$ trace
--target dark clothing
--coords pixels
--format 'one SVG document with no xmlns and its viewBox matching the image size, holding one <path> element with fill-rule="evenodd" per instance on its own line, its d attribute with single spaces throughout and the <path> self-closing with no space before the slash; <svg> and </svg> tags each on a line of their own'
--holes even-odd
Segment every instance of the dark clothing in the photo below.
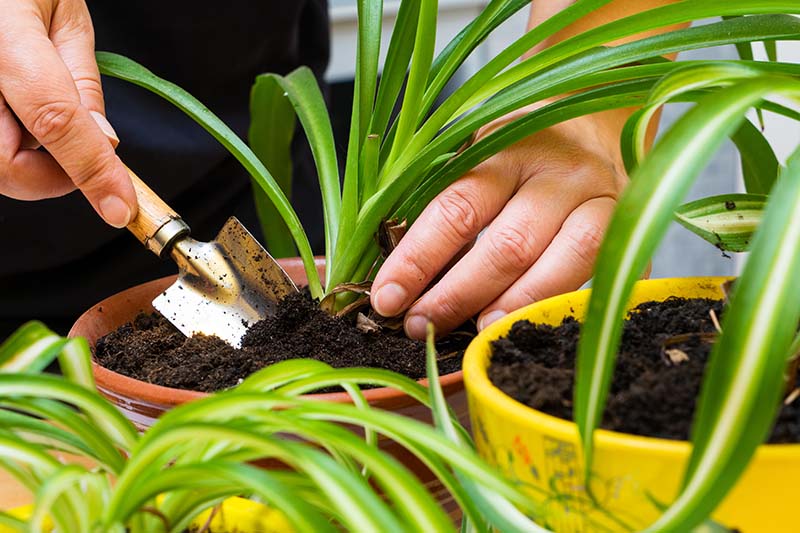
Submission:
<svg viewBox="0 0 800 533">
<path fill-rule="evenodd" d="M 250 87 L 258 74 L 266 72 L 286 73 L 301 65 L 309 65 L 320 79 L 328 60 L 329 36 L 326 0 L 261 1 L 245 0 L 138 0 L 134 2 L 87 0 L 96 31 L 96 48 L 126 55 L 190 92 L 217 114 L 242 137 L 246 138 L 249 119 L 248 103 Z M 132 285 L 175 271 L 174 265 L 157 259 L 124 230 L 113 230 L 103 223 L 79 192 L 66 197 L 38 202 L 23 202 L 0 197 L 0 341 L 23 320 L 38 318 L 63 332 L 80 313 L 99 300 Z M 122 142 L 116 152 L 189 223 L 196 239 L 210 240 L 230 215 L 236 215 L 260 238 L 247 174 L 217 141 L 172 105 L 141 88 L 115 79 L 103 78 L 107 115 Z M 305 141 L 295 142 L 294 203 L 316 249 L 322 246 L 322 227 L 318 185 Z"/>
</svg>

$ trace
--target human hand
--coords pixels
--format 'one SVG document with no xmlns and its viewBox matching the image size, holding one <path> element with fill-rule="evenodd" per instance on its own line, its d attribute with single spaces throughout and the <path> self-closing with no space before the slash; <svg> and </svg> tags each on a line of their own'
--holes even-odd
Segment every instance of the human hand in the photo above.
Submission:
<svg viewBox="0 0 800 533">
<path fill-rule="evenodd" d="M 0 138 L 0 194 L 22 200 L 34 200 L 62 196 L 78 187 L 105 221 L 114 227 L 124 227 L 135 216 L 137 208 L 136 196 L 125 168 L 114 151 L 116 135 L 104 115 L 104 105 L 100 78 L 94 55 L 94 33 L 85 0 L 0 0 Z M 36 150 L 41 144 L 47 151 Z"/>
<path fill-rule="evenodd" d="M 427 321 L 433 321 L 438 332 L 447 332 L 479 312 L 479 329 L 520 307 L 547 297 L 577 289 L 590 278 L 595 257 L 618 196 L 627 181 L 619 155 L 618 130 L 608 126 L 619 123 L 619 117 L 601 114 L 568 121 L 529 137 L 484 162 L 441 193 L 423 212 L 385 262 L 373 283 L 372 306 L 381 315 L 394 316 L 409 308 L 405 321 L 405 331 L 411 338 L 424 339 Z M 420 299 L 416 299 L 444 268 L 463 253 L 462 257 Z M 513 115 L 491 126 L 491 130 L 512 119 Z"/>
</svg>

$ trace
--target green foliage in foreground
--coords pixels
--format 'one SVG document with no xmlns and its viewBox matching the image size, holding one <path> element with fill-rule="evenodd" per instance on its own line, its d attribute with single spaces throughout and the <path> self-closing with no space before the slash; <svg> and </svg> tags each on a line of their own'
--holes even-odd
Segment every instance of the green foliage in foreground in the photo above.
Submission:
<svg viewBox="0 0 800 533">
<path fill-rule="evenodd" d="M 475 531 L 488 531 L 491 526 L 514 531 L 543 531 L 522 513 L 536 514 L 527 498 L 477 456 L 464 429 L 453 420 L 438 385 L 429 390 L 408 379 L 385 371 L 365 369 L 336 370 L 318 361 L 296 360 L 273 365 L 250 377 L 236 389 L 174 409 L 141 436 L 119 412 L 93 389 L 87 344 L 82 339 L 68 340 L 58 337 L 41 324 L 32 321 L 0 347 L 0 465 L 36 496 L 36 507 L 28 523 L 0 512 L 0 524 L 22 531 L 38 531 L 45 517 L 51 517 L 59 532 L 143 532 L 182 531 L 196 514 L 234 495 L 252 496 L 281 511 L 298 531 L 336 531 L 339 525 L 351 531 L 452 531 L 454 524 L 423 485 L 402 465 L 376 448 L 374 436 L 381 433 L 401 444 L 428 465 L 457 500 Z M 358 385 L 388 386 L 401 390 L 433 409 L 440 429 L 401 416 L 370 408 L 364 401 Z M 301 393 L 334 384 L 343 385 L 354 399 L 354 405 L 340 405 L 303 399 Z M 47 453 L 53 449 L 89 459 L 96 467 L 61 464 Z M 291 471 L 263 470 L 247 462 L 265 458 L 276 458 L 293 467 Z M 42 374 L 40 369 L 57 356 L 68 378 Z M 340 426 L 343 422 L 366 429 L 366 439 Z M 435 351 L 429 350 L 430 373 L 435 376 Z"/>
<path fill-rule="evenodd" d="M 429 337 L 427 357 L 430 390 L 400 375 L 375 369 L 335 369 L 315 360 L 296 360 L 279 363 L 254 374 L 235 389 L 173 409 L 142 434 L 93 388 L 88 346 L 83 339 L 62 339 L 37 322 L 28 323 L 0 347 L 0 466 L 30 491 L 36 500 L 29 518 L 19 518 L 0 508 L 0 530 L 44 532 L 43 525 L 50 522 L 60 532 L 158 533 L 183 531 L 197 515 L 232 496 L 247 496 L 280 511 L 298 532 L 371 531 L 448 532 L 456 528 L 438 502 L 406 468 L 374 445 L 378 433 L 397 442 L 425 463 L 451 493 L 463 511 L 462 531 L 547 532 L 535 523 L 537 508 L 525 493 L 501 477 L 475 454 L 469 435 L 452 416 L 439 385 L 432 331 Z M 436 427 L 370 407 L 364 401 L 358 385 L 388 386 L 402 391 L 431 408 Z M 306 400 L 300 394 L 338 383 L 353 397 L 354 406 Z M 292 470 L 263 470 L 249 461 L 273 457 L 289 465 Z M 40 369 L 57 357 L 66 377 L 42 374 Z M 52 456 L 51 451 L 66 452 L 82 464 L 63 464 Z M 345 429 L 341 423 L 364 428 L 364 437 Z"/>
</svg>

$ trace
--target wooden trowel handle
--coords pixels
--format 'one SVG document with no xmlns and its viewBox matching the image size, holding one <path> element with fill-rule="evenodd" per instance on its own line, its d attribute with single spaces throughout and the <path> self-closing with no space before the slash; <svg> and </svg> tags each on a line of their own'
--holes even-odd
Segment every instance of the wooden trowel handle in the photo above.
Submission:
<svg viewBox="0 0 800 533">
<path fill-rule="evenodd" d="M 189 230 L 188 226 L 182 221 L 180 216 L 169 206 L 132 171 L 128 169 L 138 200 L 138 214 L 127 228 L 137 239 L 156 255 L 161 256 L 167 252 L 170 244 L 178 237 L 188 234 Z"/>
</svg>

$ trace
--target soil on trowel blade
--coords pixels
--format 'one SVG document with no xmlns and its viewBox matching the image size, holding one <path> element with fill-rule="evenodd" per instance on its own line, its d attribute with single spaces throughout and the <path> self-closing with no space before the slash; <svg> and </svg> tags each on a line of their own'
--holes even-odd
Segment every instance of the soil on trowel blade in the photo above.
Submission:
<svg viewBox="0 0 800 533">
<path fill-rule="evenodd" d="M 711 351 L 715 328 L 709 310 L 721 318 L 723 303 L 716 300 L 672 298 L 662 302 L 649 302 L 639 305 L 626 321 L 606 409 L 601 427 L 626 433 L 671 439 L 687 439 L 705 367 Z M 520 321 L 514 324 L 508 336 L 494 341 L 489 377 L 496 386 L 518 401 L 543 412 L 571 421 L 575 361 L 580 322 L 567 317 L 560 326 L 535 325 L 527 321 Z M 800 399 L 783 407 L 770 438 L 771 443 L 800 442 Z"/>
<path fill-rule="evenodd" d="M 279 304 L 275 315 L 253 325 L 244 338 L 241 349 L 234 349 L 219 338 L 199 335 L 188 339 L 158 313 L 139 315 L 134 321 L 98 340 L 95 349 L 95 358 L 99 364 L 115 372 L 147 382 L 169 387 L 209 392 L 235 386 L 244 378 L 267 365 L 284 360 L 305 357 L 319 360 L 338 368 L 351 367 L 375 367 L 399 372 L 415 380 L 425 376 L 425 347 L 423 342 L 409 340 L 399 331 L 366 332 L 357 328 L 351 320 L 332 316 L 321 310 L 308 294 L 300 292 L 289 296 Z M 441 375 L 459 370 L 464 349 L 469 339 L 465 336 L 463 341 L 451 343 L 440 348 L 441 355 L 454 350 L 456 355 L 440 359 Z"/>
</svg>

